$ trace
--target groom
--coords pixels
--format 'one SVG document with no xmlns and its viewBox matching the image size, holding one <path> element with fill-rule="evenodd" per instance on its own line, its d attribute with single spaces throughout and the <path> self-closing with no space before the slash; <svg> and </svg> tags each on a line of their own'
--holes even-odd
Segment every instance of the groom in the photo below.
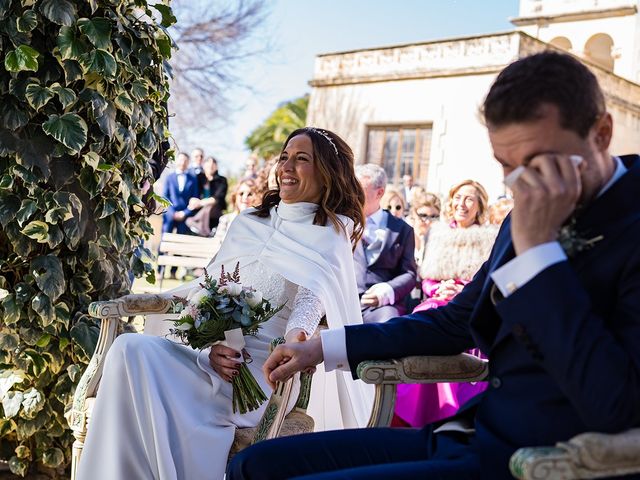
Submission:
<svg viewBox="0 0 640 480">
<path fill-rule="evenodd" d="M 515 61 L 498 76 L 485 99 L 483 112 L 494 154 L 507 176 L 517 169 L 520 174 L 512 187 L 515 205 L 498 236 L 489 259 L 462 292 L 445 307 L 391 320 L 383 324 L 369 324 L 324 331 L 321 338 L 277 348 L 264 367 L 272 382 L 324 360 L 326 369 L 349 368 L 353 373 L 360 361 L 416 355 L 448 355 L 477 346 L 490 358 L 490 388 L 466 414 L 472 414 L 476 432 L 471 436 L 456 430 L 378 428 L 328 432 L 262 442 L 240 453 L 228 468 L 230 480 L 300 477 L 317 479 L 366 478 L 508 479 L 508 459 L 518 447 L 553 445 L 585 431 L 617 432 L 640 425 L 640 204 L 634 200 L 640 188 L 640 157 L 612 157 L 608 152 L 613 125 L 595 76 L 570 55 L 546 52 Z"/>
</svg>

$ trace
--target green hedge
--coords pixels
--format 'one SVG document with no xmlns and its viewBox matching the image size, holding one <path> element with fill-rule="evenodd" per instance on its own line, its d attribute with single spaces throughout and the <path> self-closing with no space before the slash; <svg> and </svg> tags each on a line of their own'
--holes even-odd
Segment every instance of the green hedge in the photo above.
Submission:
<svg viewBox="0 0 640 480">
<path fill-rule="evenodd" d="M 77 381 L 96 344 L 98 327 L 85 313 L 90 301 L 117 297 L 130 291 L 129 272 L 153 277 L 150 254 L 140 243 L 152 233 L 140 188 L 151 175 L 148 160 L 167 135 L 168 64 L 173 44 L 165 30 L 176 20 L 167 4 L 149 5 L 145 0 L 0 0 L 0 335 L 0 458 L 9 461 L 12 472 L 22 476 L 35 469 L 62 476 L 69 463 L 73 439 L 63 414 L 68 407 Z"/>
</svg>

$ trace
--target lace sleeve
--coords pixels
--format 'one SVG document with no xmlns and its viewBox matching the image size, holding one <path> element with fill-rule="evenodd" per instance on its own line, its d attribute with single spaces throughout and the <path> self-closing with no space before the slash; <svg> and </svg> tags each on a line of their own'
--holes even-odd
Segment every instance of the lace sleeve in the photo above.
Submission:
<svg viewBox="0 0 640 480">
<path fill-rule="evenodd" d="M 287 325 L 285 334 L 295 328 L 302 328 L 308 335 L 312 335 L 315 331 L 321 319 L 325 314 L 323 306 L 319 298 L 311 291 L 301 286 L 299 286 L 295 297 Z"/>
</svg>

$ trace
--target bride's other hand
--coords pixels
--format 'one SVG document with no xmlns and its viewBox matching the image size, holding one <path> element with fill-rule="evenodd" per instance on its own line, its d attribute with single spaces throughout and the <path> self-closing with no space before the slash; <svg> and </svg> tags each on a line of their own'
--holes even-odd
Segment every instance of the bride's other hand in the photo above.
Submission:
<svg viewBox="0 0 640 480">
<path fill-rule="evenodd" d="M 276 382 L 285 381 L 297 372 L 306 371 L 313 368 L 323 361 L 323 355 L 320 337 L 314 337 L 305 341 L 282 344 L 275 348 L 263 366 L 263 371 L 265 378 L 272 388 L 275 388 Z"/>
<path fill-rule="evenodd" d="M 223 345 L 215 345 L 211 347 L 209 355 L 210 366 L 226 381 L 231 382 L 233 377 L 238 374 L 239 365 L 242 361 L 240 352 Z"/>
</svg>

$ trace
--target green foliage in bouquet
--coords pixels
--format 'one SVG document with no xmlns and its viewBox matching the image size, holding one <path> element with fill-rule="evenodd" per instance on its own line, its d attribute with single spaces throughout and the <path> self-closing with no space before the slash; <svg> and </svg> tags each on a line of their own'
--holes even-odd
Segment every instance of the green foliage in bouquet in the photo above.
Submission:
<svg viewBox="0 0 640 480">
<path fill-rule="evenodd" d="M 241 285 L 238 262 L 233 273 L 226 273 L 222 265 L 220 279 L 217 281 L 211 278 L 205 270 L 205 281 L 187 298 L 175 297 L 176 310 L 180 313 L 180 317 L 174 321 L 174 328 L 170 331 L 186 344 L 198 350 L 225 340 L 225 332 L 239 328 L 243 335 L 255 335 L 262 324 L 278 313 L 285 305 L 273 308 L 269 301 L 263 298 L 262 293 L 250 287 Z M 233 411 L 243 413 L 257 409 L 267 398 L 259 385 L 244 362 L 239 365 L 238 374 L 233 377 Z"/>
<path fill-rule="evenodd" d="M 220 280 L 216 281 L 205 272 L 205 280 L 200 286 L 200 290 L 190 299 L 176 297 L 176 306 L 181 315 L 175 322 L 172 332 L 185 343 L 196 349 L 206 348 L 214 343 L 225 339 L 225 331 L 241 328 L 243 335 L 255 335 L 258 331 L 260 324 L 266 322 L 281 310 L 285 305 L 273 308 L 268 300 L 263 298 L 261 293 L 241 285 L 239 274 L 239 263 L 233 274 L 225 273 L 223 265 Z"/>
<path fill-rule="evenodd" d="M 173 45 L 165 29 L 176 20 L 164 1 L 150 7 L 145 0 L 0 0 L 0 235 L 0 458 L 8 461 L 12 472 L 23 477 L 34 468 L 61 477 L 69 463 L 73 439 L 63 414 L 71 402 L 73 391 L 96 343 L 99 328 L 85 314 L 91 301 L 118 297 L 129 292 L 129 272 L 153 278 L 150 253 L 140 245 L 152 232 L 140 187 L 151 175 L 148 160 L 167 135 L 168 61 Z M 153 17 L 162 18 L 158 25 Z"/>
</svg>

